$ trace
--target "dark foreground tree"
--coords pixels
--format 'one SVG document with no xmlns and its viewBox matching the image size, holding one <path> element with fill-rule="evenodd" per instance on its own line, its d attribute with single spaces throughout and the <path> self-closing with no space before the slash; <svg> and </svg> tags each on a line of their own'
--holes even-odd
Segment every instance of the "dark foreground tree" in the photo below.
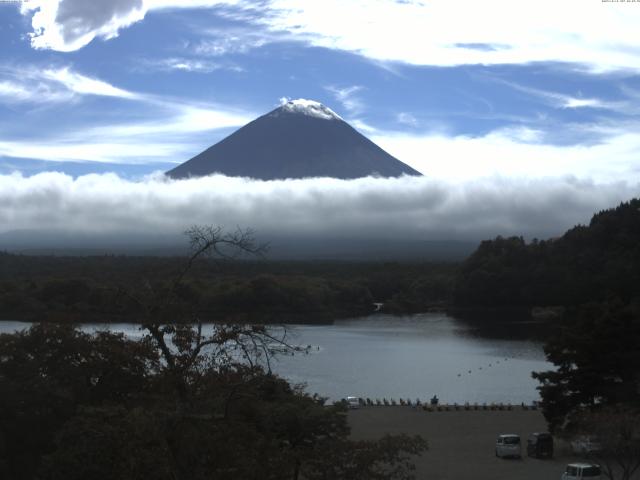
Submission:
<svg viewBox="0 0 640 480">
<path fill-rule="evenodd" d="M 134 339 L 106 332 L 89 335 L 69 326 L 39 325 L 13 335 L 0 336 L 0 478 L 23 479 L 105 480 L 154 478 L 159 480 L 250 479 L 412 479 L 410 456 L 420 454 L 427 446 L 421 438 L 389 437 L 377 442 L 350 442 L 346 413 L 343 406 L 327 406 L 321 398 L 309 395 L 271 373 L 269 358 L 276 350 L 300 350 L 287 342 L 287 331 L 242 324 L 204 325 L 197 309 L 192 308 L 184 281 L 195 261 L 210 253 L 226 256 L 239 252 L 259 253 L 250 233 L 241 231 L 228 235 L 216 228 L 195 228 L 189 232 L 193 252 L 182 271 L 168 284 L 147 279 L 137 291 L 121 289 L 120 299 L 136 304 L 142 316 L 142 338 Z"/>
<path fill-rule="evenodd" d="M 67 326 L 35 325 L 30 330 L 0 337 L 0 386 L 3 394 L 0 399 L 0 478 L 23 479 L 163 479 L 296 479 L 300 478 L 363 479 L 412 479 L 411 456 L 422 452 L 427 446 L 420 438 L 392 437 L 376 442 L 353 442 L 348 439 L 349 431 L 344 406 L 326 406 L 322 399 L 307 394 L 261 368 L 240 362 L 223 364 L 206 353 L 200 354 L 197 368 L 189 372 L 184 385 L 189 390 L 186 398 L 178 393 L 173 373 L 158 362 L 158 350 L 149 347 L 149 338 L 134 340 L 111 334 L 87 335 Z"/>
<path fill-rule="evenodd" d="M 590 455 L 603 466 L 605 475 L 612 480 L 630 480 L 640 467 L 640 406 L 636 405 L 635 407 L 606 407 L 584 414 L 578 419 L 577 431 L 589 435 L 596 437 L 599 448 Z"/>
<path fill-rule="evenodd" d="M 532 373 L 542 383 L 538 388 L 541 393 L 543 412 L 552 430 L 571 430 L 575 417 L 587 412 L 609 405 L 640 404 L 640 314 L 636 307 L 615 302 L 601 304 L 590 304 L 568 312 L 562 324 L 544 347 L 547 359 L 556 366 L 555 370 Z"/>
<path fill-rule="evenodd" d="M 124 408 L 143 403 L 151 391 L 160 365 L 157 352 L 148 337 L 137 341 L 130 341 L 120 334 L 101 332 L 94 335 L 85 334 L 68 325 L 40 324 L 12 335 L 0 335 L 0 464 L 4 470 L 0 470 L 0 477 L 17 480 L 34 478 L 43 455 L 54 449 L 53 440 L 62 427 L 76 415 L 80 407 L 91 407 L 103 405 L 118 405 Z"/>
</svg>

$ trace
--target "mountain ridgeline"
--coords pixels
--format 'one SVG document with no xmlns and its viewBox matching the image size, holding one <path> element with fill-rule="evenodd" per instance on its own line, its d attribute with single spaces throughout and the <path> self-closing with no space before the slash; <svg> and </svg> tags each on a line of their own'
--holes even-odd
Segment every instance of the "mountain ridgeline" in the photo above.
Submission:
<svg viewBox="0 0 640 480">
<path fill-rule="evenodd" d="M 229 176 L 239 176 L 267 180 L 291 178 L 324 177 L 350 179 L 375 175 L 385 177 L 397 177 L 403 175 L 420 175 L 420 173 L 398 160 L 358 132 L 330 109 L 319 103 L 308 100 L 293 100 L 251 122 L 216 144 L 184 163 L 169 171 L 167 175 L 173 178 L 199 177 L 217 173 Z"/>
<path fill-rule="evenodd" d="M 560 238 L 548 240 L 534 240 L 527 244 L 522 237 L 498 238 L 493 240 L 483 241 L 478 248 L 461 266 L 455 283 L 454 302 L 457 306 L 497 307 L 502 306 L 527 307 L 549 305 L 577 305 L 588 302 L 600 302 L 615 298 L 625 303 L 640 302 L 640 199 L 633 199 L 613 209 L 602 211 L 594 215 L 588 226 L 579 225 L 569 230 Z"/>
</svg>

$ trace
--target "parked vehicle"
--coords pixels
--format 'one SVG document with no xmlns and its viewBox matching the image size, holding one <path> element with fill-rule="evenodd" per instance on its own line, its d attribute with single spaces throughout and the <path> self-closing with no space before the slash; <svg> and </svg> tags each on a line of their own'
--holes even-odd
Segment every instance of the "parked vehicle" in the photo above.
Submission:
<svg viewBox="0 0 640 480">
<path fill-rule="evenodd" d="M 513 434 L 503 434 L 499 435 L 496 441 L 495 452 L 496 457 L 506 458 L 509 457 L 521 458 L 521 444 L 519 435 Z"/>
<path fill-rule="evenodd" d="M 527 440 L 527 455 L 530 457 L 541 458 L 543 457 L 552 458 L 554 451 L 554 444 L 553 437 L 548 433 L 535 432 L 530 435 Z"/>
<path fill-rule="evenodd" d="M 347 407 L 350 409 L 356 409 L 360 407 L 361 402 L 359 397 L 351 396 L 346 397 Z"/>
<path fill-rule="evenodd" d="M 586 455 L 597 453 L 601 451 L 601 444 L 598 438 L 594 436 L 586 435 L 581 436 L 577 437 L 570 442 L 572 453 L 579 455 Z"/>
<path fill-rule="evenodd" d="M 580 480 L 584 479 L 593 480 L 601 480 L 601 469 L 599 465 L 587 463 L 572 463 L 567 465 L 566 469 L 561 478 L 561 480 Z"/>
</svg>

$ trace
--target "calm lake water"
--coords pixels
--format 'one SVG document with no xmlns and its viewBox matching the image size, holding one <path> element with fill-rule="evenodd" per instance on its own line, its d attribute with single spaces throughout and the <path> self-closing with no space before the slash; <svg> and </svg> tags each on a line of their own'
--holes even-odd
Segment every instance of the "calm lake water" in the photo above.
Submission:
<svg viewBox="0 0 640 480">
<path fill-rule="evenodd" d="M 274 370 L 294 383 L 306 383 L 308 391 L 317 393 L 333 400 L 352 395 L 373 398 L 418 398 L 425 400 L 436 394 L 442 402 L 488 402 L 530 402 L 538 399 L 537 384 L 531 377 L 531 372 L 551 369 L 552 365 L 545 361 L 541 342 L 524 338 L 523 332 L 532 326 L 525 323 L 491 323 L 490 328 L 478 328 L 444 314 L 428 313 L 407 316 L 375 315 L 363 318 L 337 321 L 332 325 L 313 326 L 303 325 L 289 327 L 289 341 L 301 345 L 311 345 L 310 353 L 291 356 L 279 356 L 271 363 Z M 141 335 L 136 324 L 115 324 L 107 325 L 89 324 L 82 328 L 88 331 L 109 328 L 134 337 Z M 0 332 L 9 332 L 29 326 L 23 322 L 0 322 Z"/>
</svg>

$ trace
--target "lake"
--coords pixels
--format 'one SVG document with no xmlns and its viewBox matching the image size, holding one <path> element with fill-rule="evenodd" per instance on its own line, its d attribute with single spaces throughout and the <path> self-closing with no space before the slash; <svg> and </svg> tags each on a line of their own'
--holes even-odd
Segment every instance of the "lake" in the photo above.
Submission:
<svg viewBox="0 0 640 480">
<path fill-rule="evenodd" d="M 302 345 L 311 345 L 310 353 L 291 356 L 278 356 L 272 364 L 273 370 L 295 383 L 306 383 L 308 391 L 328 397 L 333 400 L 352 395 L 374 398 L 407 398 L 425 400 L 436 394 L 441 402 L 474 403 L 508 402 L 515 403 L 538 401 L 537 382 L 531 378 L 531 371 L 550 370 L 553 366 L 545 361 L 541 340 L 532 340 L 530 334 L 522 335 L 532 326 L 525 322 L 489 323 L 486 328 L 456 319 L 440 312 L 400 316 L 377 314 L 362 318 L 336 321 L 333 325 L 300 325 L 288 327 L 291 342 Z M 142 335 L 136 324 L 113 324 L 109 325 L 87 324 L 82 329 L 89 331 L 107 328 L 134 336 Z M 0 332 L 11 332 L 29 325 L 20 322 L 0 322 Z"/>
</svg>

